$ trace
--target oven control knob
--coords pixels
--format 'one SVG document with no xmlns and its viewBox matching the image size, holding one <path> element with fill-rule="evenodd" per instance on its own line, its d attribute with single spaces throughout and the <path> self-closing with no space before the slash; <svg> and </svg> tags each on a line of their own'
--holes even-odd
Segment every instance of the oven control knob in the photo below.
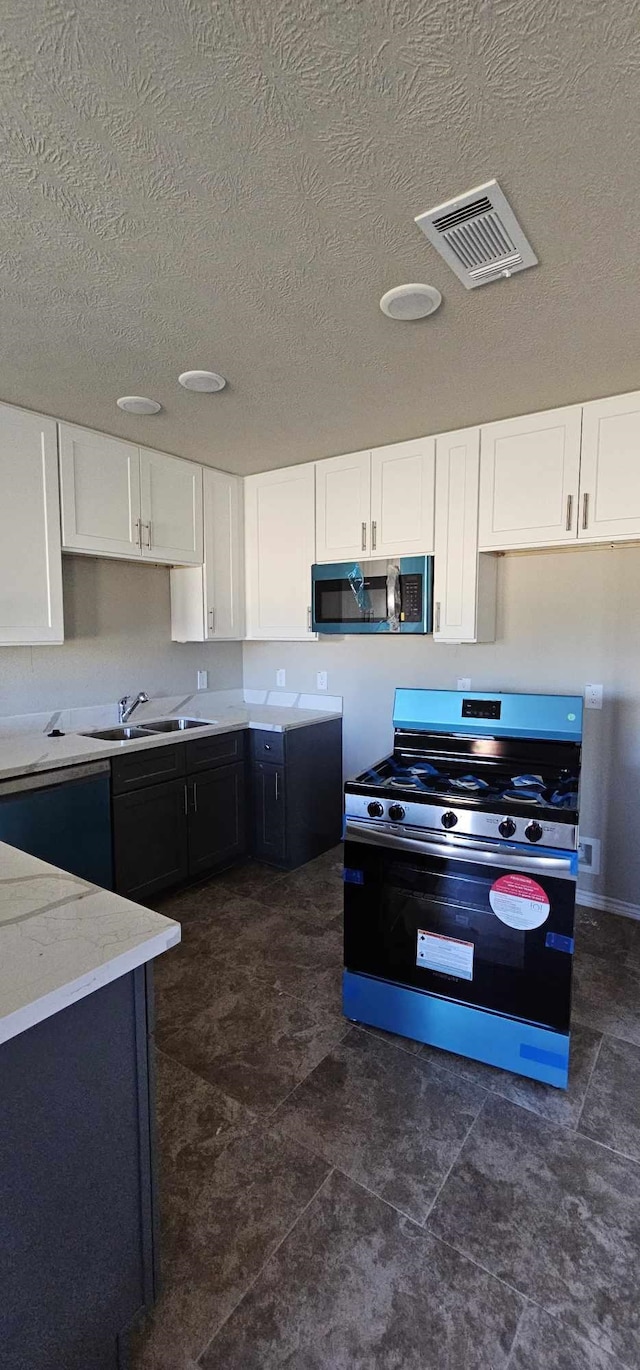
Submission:
<svg viewBox="0 0 640 1370">
<path fill-rule="evenodd" d="M 543 829 L 539 823 L 535 821 L 531 821 L 525 829 L 525 835 L 530 842 L 539 842 L 543 835 Z"/>
<path fill-rule="evenodd" d="M 379 801 L 373 801 L 368 804 L 368 814 L 372 817 L 382 817 L 384 812 L 383 806 Z"/>
<path fill-rule="evenodd" d="M 393 821 L 401 821 L 405 816 L 405 810 L 400 804 L 393 804 L 389 807 L 388 814 L 389 818 Z"/>
<path fill-rule="evenodd" d="M 447 811 L 442 816 L 441 820 L 442 826 L 446 829 L 451 829 L 457 825 L 458 821 L 457 815 L 452 811 Z"/>
<path fill-rule="evenodd" d="M 508 838 L 512 837 L 516 833 L 517 825 L 511 818 L 506 818 L 500 822 L 498 831 L 503 837 Z"/>
</svg>

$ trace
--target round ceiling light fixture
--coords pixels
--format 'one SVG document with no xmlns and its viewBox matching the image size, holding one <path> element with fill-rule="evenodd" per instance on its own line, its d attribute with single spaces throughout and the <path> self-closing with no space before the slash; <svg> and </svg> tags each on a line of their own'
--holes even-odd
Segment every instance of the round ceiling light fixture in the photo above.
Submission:
<svg viewBox="0 0 640 1370">
<path fill-rule="evenodd" d="M 222 390 L 226 384 L 225 378 L 217 373 L 204 370 L 190 370 L 181 374 L 178 379 L 181 386 L 188 390 L 212 393 Z"/>
<path fill-rule="evenodd" d="M 118 398 L 117 404 L 120 409 L 130 414 L 139 415 L 153 415 L 158 413 L 162 407 L 160 403 L 152 399 L 140 396 L 131 395 Z"/>
<path fill-rule="evenodd" d="M 392 319 L 399 321 L 409 321 L 421 319 L 435 312 L 440 306 L 442 299 L 441 293 L 433 286 L 420 283 L 412 283 L 398 286 L 387 291 L 380 300 L 380 307 L 383 313 Z"/>
</svg>

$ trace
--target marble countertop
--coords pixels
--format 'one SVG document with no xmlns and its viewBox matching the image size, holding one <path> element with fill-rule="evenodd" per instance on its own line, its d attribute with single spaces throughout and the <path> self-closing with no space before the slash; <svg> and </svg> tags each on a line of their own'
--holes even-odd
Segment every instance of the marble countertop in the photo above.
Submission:
<svg viewBox="0 0 640 1370">
<path fill-rule="evenodd" d="M 203 736 L 250 728 L 280 732 L 339 717 L 337 712 L 309 707 L 281 706 L 270 703 L 221 703 L 211 694 L 208 701 L 195 695 L 162 710 L 158 699 L 138 708 L 129 721 L 131 725 L 151 723 L 155 719 L 183 715 L 202 719 L 202 727 L 179 732 L 151 734 L 146 737 L 119 742 L 89 737 L 78 731 L 64 731 L 64 737 L 49 737 L 45 731 L 0 732 L 0 780 L 112 757 L 124 751 L 136 751 L 193 740 Z M 48 721 L 54 726 L 62 728 L 64 721 L 57 715 Z M 105 726 L 113 726 L 114 720 L 109 720 Z M 100 726 L 96 720 L 92 727 Z"/>
<path fill-rule="evenodd" d="M 6 844 L 0 842 L 0 1043 L 9 1039 L 151 959 L 180 941 L 180 924 L 82 880 Z"/>
</svg>

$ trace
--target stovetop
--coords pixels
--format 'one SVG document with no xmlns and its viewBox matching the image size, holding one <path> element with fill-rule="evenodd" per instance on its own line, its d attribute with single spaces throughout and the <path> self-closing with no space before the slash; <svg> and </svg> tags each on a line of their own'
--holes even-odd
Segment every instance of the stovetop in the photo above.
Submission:
<svg viewBox="0 0 640 1370">
<path fill-rule="evenodd" d="M 363 773 L 346 786 L 351 793 L 366 791 L 376 795 L 424 799 L 434 803 L 525 814 L 531 811 L 551 811 L 556 821 L 577 822 L 579 775 L 566 768 L 549 771 L 548 766 L 529 772 L 517 766 L 492 765 L 474 766 L 472 756 L 465 762 L 443 764 L 424 759 L 408 759 L 394 754 Z"/>
</svg>

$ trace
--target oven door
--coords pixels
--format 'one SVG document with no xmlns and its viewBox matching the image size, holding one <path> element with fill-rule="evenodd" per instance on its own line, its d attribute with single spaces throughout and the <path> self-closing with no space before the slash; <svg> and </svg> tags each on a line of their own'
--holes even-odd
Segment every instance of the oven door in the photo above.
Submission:
<svg viewBox="0 0 640 1370">
<path fill-rule="evenodd" d="M 490 849 L 470 839 L 454 838 L 446 842 L 413 835 L 408 829 L 388 831 L 362 821 L 347 820 L 345 854 L 345 969 L 378 978 L 444 998 L 566 1032 L 569 1026 L 575 895 L 575 855 L 566 853 L 522 852 L 513 848 Z"/>
</svg>

